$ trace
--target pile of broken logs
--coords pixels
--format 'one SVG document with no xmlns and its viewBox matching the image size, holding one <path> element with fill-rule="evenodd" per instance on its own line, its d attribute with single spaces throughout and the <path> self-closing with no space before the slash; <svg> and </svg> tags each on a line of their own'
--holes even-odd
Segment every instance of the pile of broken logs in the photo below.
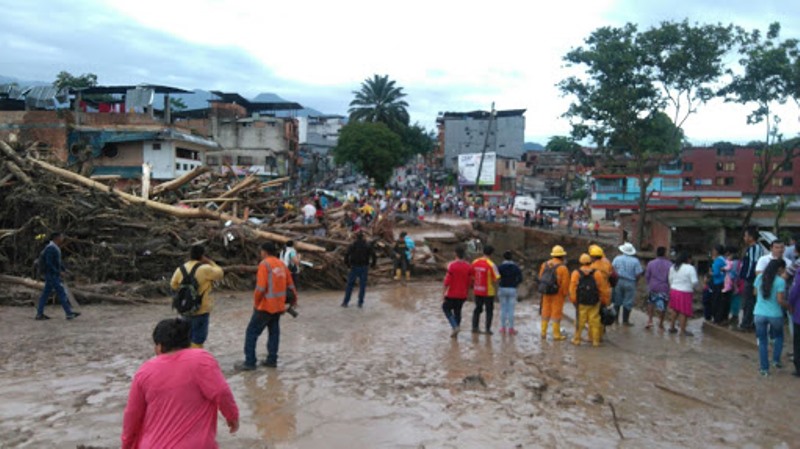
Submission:
<svg viewBox="0 0 800 449">
<path fill-rule="evenodd" d="M 226 273 L 222 288 L 251 289 L 259 257 L 259 245 L 267 240 L 282 244 L 292 239 L 303 261 L 299 283 L 306 288 L 343 288 L 348 271 L 342 257 L 353 236 L 342 222 L 349 209 L 345 206 L 327 210 L 324 224 L 304 225 L 293 210 L 280 217 L 275 216 L 276 207 L 287 200 L 298 205 L 303 196 L 289 197 L 281 187 L 287 178 L 263 182 L 256 176 L 236 177 L 230 169 L 227 175 L 209 172 L 207 168 L 199 168 L 177 179 L 148 188 L 142 182 L 124 186 L 115 176 L 85 177 L 37 153 L 36 146 L 0 141 L 0 267 L 0 283 L 38 289 L 33 267 L 51 232 L 62 231 L 68 236 L 61 253 L 69 273 L 68 283 L 81 286 L 73 289 L 78 299 L 134 301 L 164 296 L 169 292 L 168 282 L 176 266 L 186 259 L 191 245 L 199 243 L 205 244 L 209 256 L 224 268 Z M 383 220 L 365 232 L 379 250 L 379 265 L 374 274 L 389 277 L 391 270 L 392 222 Z M 434 273 L 441 269 L 443 260 L 435 254 L 421 250 L 414 263 L 418 273 Z"/>
</svg>

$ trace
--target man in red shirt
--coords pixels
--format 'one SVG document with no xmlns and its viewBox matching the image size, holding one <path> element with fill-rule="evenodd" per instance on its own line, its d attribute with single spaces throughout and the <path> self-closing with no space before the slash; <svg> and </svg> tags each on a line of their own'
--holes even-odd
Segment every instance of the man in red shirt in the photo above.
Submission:
<svg viewBox="0 0 800 449">
<path fill-rule="evenodd" d="M 475 298 L 476 306 L 473 313 L 472 333 L 480 333 L 479 324 L 481 312 L 486 308 L 486 315 L 485 334 L 492 335 L 491 324 L 493 316 L 493 305 L 496 292 L 496 285 L 500 277 L 500 275 L 497 267 L 490 258 L 493 253 L 494 249 L 491 245 L 487 245 L 483 251 L 484 256 L 472 262 L 474 284 L 473 282 L 473 289 Z"/>
<path fill-rule="evenodd" d="M 217 362 L 211 354 L 202 349 L 189 349 L 191 322 L 178 318 L 164 320 L 158 323 L 153 333 L 156 357 L 150 359 L 141 366 L 134 376 L 123 418 L 122 448 L 216 448 L 217 418 L 218 410 L 224 416 L 231 433 L 235 433 L 239 426 L 239 412 L 232 393 Z"/>
<path fill-rule="evenodd" d="M 465 259 L 465 250 L 462 246 L 458 246 L 455 250 L 456 258 L 448 264 L 446 276 L 444 280 L 444 290 L 443 295 L 444 301 L 442 307 L 445 315 L 452 328 L 451 338 L 456 338 L 460 330 L 461 316 L 461 311 L 464 303 L 467 298 L 473 274 L 472 266 Z"/>
</svg>

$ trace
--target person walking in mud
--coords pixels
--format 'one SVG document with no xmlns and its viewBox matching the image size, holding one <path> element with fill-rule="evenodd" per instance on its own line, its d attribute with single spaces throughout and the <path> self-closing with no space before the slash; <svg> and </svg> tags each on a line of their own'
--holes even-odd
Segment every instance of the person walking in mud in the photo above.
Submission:
<svg viewBox="0 0 800 449">
<path fill-rule="evenodd" d="M 472 281 L 474 272 L 471 264 L 465 260 L 465 249 L 462 245 L 455 248 L 455 259 L 448 264 L 447 271 L 444 281 L 444 288 L 442 309 L 452 329 L 451 338 L 456 338 L 460 330 L 462 308 L 467 298 Z"/>
<path fill-rule="evenodd" d="M 415 249 L 415 243 L 403 230 L 395 243 L 394 249 L 395 257 L 395 275 L 394 280 L 400 280 L 402 275 L 407 281 L 410 280 L 411 272 L 411 263 Z"/>
<path fill-rule="evenodd" d="M 753 311 L 756 301 L 754 286 L 754 282 L 756 277 L 756 267 L 760 258 L 764 255 L 764 251 L 761 245 L 757 242 L 758 236 L 758 229 L 752 226 L 745 229 L 743 235 L 743 240 L 747 248 L 742 263 L 741 271 L 739 276 L 744 282 L 744 287 L 742 295 L 743 306 L 742 309 L 742 319 L 740 324 L 738 330 L 744 332 L 752 332 L 755 328 L 753 316 Z"/>
<path fill-rule="evenodd" d="M 563 316 L 563 306 L 565 301 L 569 296 L 570 273 L 565 263 L 566 252 L 562 246 L 556 244 L 551 251 L 551 259 L 542 264 L 538 273 L 538 290 L 542 294 L 541 303 L 541 338 L 545 339 L 547 335 L 548 324 L 552 321 L 552 333 L 554 341 L 561 341 L 567 338 L 561 334 L 560 322 Z"/>
<path fill-rule="evenodd" d="M 277 256 L 277 250 L 274 242 L 265 242 L 261 247 L 261 254 L 262 259 L 258 267 L 256 287 L 254 293 L 254 308 L 250 321 L 246 330 L 244 348 L 245 360 L 234 365 L 236 371 L 248 371 L 256 369 L 256 347 L 257 341 L 264 329 L 268 328 L 267 351 L 267 356 L 261 365 L 272 368 L 277 367 L 277 363 L 280 337 L 280 317 L 286 310 L 287 302 L 294 308 L 297 304 L 297 294 L 289 270 Z"/>
<path fill-rule="evenodd" d="M 345 263 L 350 269 L 348 276 L 344 298 L 341 307 L 348 307 L 355 281 L 358 280 L 359 284 L 358 307 L 363 307 L 368 275 L 368 268 L 370 265 L 375 269 L 377 258 L 372 245 L 365 241 L 363 232 L 359 231 L 356 235 L 356 241 L 349 246 L 344 257 Z"/>
<path fill-rule="evenodd" d="M 515 306 L 517 302 L 517 290 L 518 286 L 522 281 L 522 272 L 518 265 L 513 261 L 513 256 L 511 251 L 505 251 L 503 255 L 504 261 L 497 267 L 500 274 L 498 297 L 500 304 L 500 333 L 503 334 L 507 331 L 509 335 L 515 335 L 517 332 L 514 327 L 514 320 Z"/>
<path fill-rule="evenodd" d="M 211 354 L 204 350 L 190 348 L 191 323 L 179 317 L 160 321 L 155 328 L 152 335 L 156 356 L 143 364 L 134 376 L 123 418 L 122 449 L 179 447 L 186 448 L 202 448 L 217 447 L 217 413 L 222 413 L 231 434 L 236 433 L 239 427 L 239 411 L 233 395 L 217 362 Z"/>
<path fill-rule="evenodd" d="M 669 308 L 673 310 L 669 332 L 677 334 L 678 330 L 675 325 L 678 319 L 680 322 L 680 330 L 682 335 L 691 337 L 694 334 L 686 329 L 687 320 L 693 316 L 693 293 L 698 287 L 699 282 L 696 270 L 692 264 L 689 255 L 685 251 L 678 254 L 673 266 L 670 268 L 668 277 L 670 286 Z"/>
<path fill-rule="evenodd" d="M 196 348 L 202 348 L 207 338 L 208 334 L 210 315 L 214 305 L 214 299 L 211 295 L 211 290 L 214 282 L 223 279 L 224 273 L 221 267 L 205 255 L 205 248 L 201 245 L 193 245 L 190 250 L 190 260 L 174 271 L 170 284 L 173 291 L 177 291 L 181 286 L 185 276 L 193 276 L 197 283 L 197 292 L 201 298 L 200 307 L 195 311 L 187 313 L 184 317 L 191 323 L 191 347 Z"/>
<path fill-rule="evenodd" d="M 645 270 L 645 278 L 647 282 L 649 291 L 648 302 L 648 321 L 645 328 L 650 330 L 653 326 L 653 319 L 656 309 L 659 314 L 659 329 L 664 331 L 664 321 L 667 305 L 669 298 L 669 271 L 672 264 L 666 257 L 666 247 L 658 247 L 656 253 L 657 257 L 648 263 Z"/>
<path fill-rule="evenodd" d="M 480 328 L 480 317 L 484 309 L 486 309 L 485 334 L 492 335 L 491 326 L 493 315 L 494 301 L 496 293 L 496 285 L 500 277 L 497 267 L 491 259 L 494 249 L 492 245 L 486 245 L 483 250 L 483 256 L 477 259 L 472 262 L 473 276 L 473 289 L 475 300 L 475 308 L 473 312 L 472 323 L 472 332 L 476 334 L 481 333 Z"/>
<path fill-rule="evenodd" d="M 608 306 L 611 301 L 611 288 L 605 275 L 598 270 L 591 268 L 592 257 L 585 253 L 580 255 L 579 262 L 582 266 L 571 274 L 569 299 L 576 305 L 576 332 L 572 340 L 573 345 L 580 345 L 583 329 L 588 325 L 590 338 L 594 347 L 600 346 L 602 327 L 600 316 L 600 307 Z"/>
<path fill-rule="evenodd" d="M 62 273 L 66 271 L 62 262 L 61 247 L 64 241 L 64 235 L 60 232 L 55 232 L 50 235 L 50 240 L 48 244 L 41 253 L 38 260 L 39 269 L 44 275 L 45 281 L 44 288 L 39 298 L 37 306 L 36 320 L 47 320 L 51 318 L 43 313 L 47 300 L 54 290 L 63 308 L 67 320 L 72 320 L 81 314 L 72 310 L 62 279 Z"/>
<path fill-rule="evenodd" d="M 627 242 L 618 248 L 622 254 L 615 257 L 612 262 L 612 266 L 619 279 L 613 293 L 613 299 L 614 305 L 619 317 L 619 309 L 623 308 L 623 325 L 628 326 L 633 326 L 630 320 L 630 316 L 633 308 L 636 294 L 636 285 L 639 278 L 643 273 L 640 261 L 635 255 L 637 251 L 631 243 Z"/>
</svg>

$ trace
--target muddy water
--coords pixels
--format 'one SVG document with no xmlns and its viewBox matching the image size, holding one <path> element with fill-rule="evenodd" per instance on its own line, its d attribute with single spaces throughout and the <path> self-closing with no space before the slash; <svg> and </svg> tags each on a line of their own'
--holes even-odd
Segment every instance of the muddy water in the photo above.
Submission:
<svg viewBox="0 0 800 449">
<path fill-rule="evenodd" d="M 757 376 L 756 350 L 701 335 L 698 322 L 690 326 L 699 336 L 689 339 L 636 327 L 608 331 L 606 346 L 598 349 L 538 339 L 536 311 L 530 301 L 518 305 L 516 317 L 520 334 L 514 337 L 463 334 L 453 341 L 439 307 L 440 285 L 430 283 L 371 288 L 365 309 L 339 307 L 340 292 L 317 292 L 301 295 L 301 318 L 283 317 L 279 369 L 234 374 L 232 364 L 242 358 L 243 333 L 250 314 L 250 293 L 221 293 L 212 320 L 207 349 L 219 359 L 242 412 L 240 432 L 230 436 L 220 419 L 220 445 L 233 448 L 455 448 L 578 447 L 662 448 L 674 447 L 798 447 L 799 432 L 791 419 L 800 400 L 799 383 L 786 368 L 767 380 Z M 149 336 L 156 321 L 170 315 L 166 305 L 138 307 L 100 306 L 84 307 L 84 315 L 70 323 L 59 317 L 47 322 L 32 321 L 32 309 L 1 308 L 0 389 L 0 448 L 117 447 L 123 411 L 132 374 L 152 353 Z M 616 430 L 610 404 L 614 407 L 623 440 Z M 464 306 L 467 329 L 472 304 Z M 259 357 L 263 357 L 264 341 L 259 341 Z"/>
</svg>

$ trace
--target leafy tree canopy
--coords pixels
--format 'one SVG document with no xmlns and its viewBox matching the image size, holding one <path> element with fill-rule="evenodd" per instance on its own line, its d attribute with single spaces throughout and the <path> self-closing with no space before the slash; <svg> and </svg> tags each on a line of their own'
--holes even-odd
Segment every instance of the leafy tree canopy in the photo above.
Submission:
<svg viewBox="0 0 800 449">
<path fill-rule="evenodd" d="M 367 78 L 362 82 L 360 90 L 352 92 L 356 97 L 351 101 L 349 111 L 351 121 L 378 122 L 383 123 L 396 132 L 400 131 L 409 124 L 409 115 L 407 111 L 408 104 L 402 99 L 406 96 L 402 87 L 396 86 L 395 80 L 390 80 L 388 75 L 380 76 L 376 74 L 371 78 Z"/>
<path fill-rule="evenodd" d="M 337 146 L 333 151 L 334 159 L 337 164 L 351 163 L 361 172 L 374 179 L 378 185 L 383 186 L 392 177 L 393 169 L 404 162 L 403 145 L 399 136 L 382 123 L 358 122 L 351 122 L 341 129 Z"/>
<path fill-rule="evenodd" d="M 56 80 L 52 84 L 59 89 L 67 88 L 74 89 L 93 87 L 98 84 L 98 78 L 96 74 L 91 73 L 87 73 L 77 76 L 75 76 L 66 71 L 62 71 L 56 76 Z"/>
<path fill-rule="evenodd" d="M 418 123 L 413 124 L 415 125 L 408 126 L 401 129 L 399 134 L 403 144 L 403 155 L 406 160 L 416 155 L 424 155 L 433 151 L 435 147 L 436 141 L 433 132 L 428 131 Z"/>
</svg>

